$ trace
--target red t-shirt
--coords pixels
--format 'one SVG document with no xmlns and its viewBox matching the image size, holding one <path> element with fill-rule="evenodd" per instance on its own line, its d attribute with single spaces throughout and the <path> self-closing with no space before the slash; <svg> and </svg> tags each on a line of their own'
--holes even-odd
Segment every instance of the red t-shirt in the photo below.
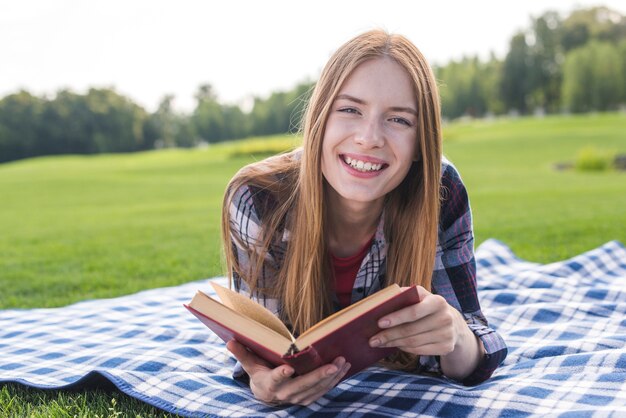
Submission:
<svg viewBox="0 0 626 418">
<path fill-rule="evenodd" d="M 331 257 L 334 273 L 334 290 L 342 308 L 350 305 L 352 292 L 357 274 L 362 262 L 370 247 L 374 237 L 371 238 L 356 254 L 348 257 L 337 257 L 331 253 Z"/>
</svg>

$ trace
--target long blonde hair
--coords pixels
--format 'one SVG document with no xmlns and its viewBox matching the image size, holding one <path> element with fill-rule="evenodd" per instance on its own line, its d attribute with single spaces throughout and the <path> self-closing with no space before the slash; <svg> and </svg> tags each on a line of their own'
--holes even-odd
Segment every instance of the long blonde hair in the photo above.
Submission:
<svg viewBox="0 0 626 418">
<path fill-rule="evenodd" d="M 441 140 L 440 105 L 435 78 L 426 60 L 416 47 L 403 36 L 389 34 L 380 30 L 373 30 L 357 36 L 340 47 L 332 56 L 323 70 L 314 90 L 304 117 L 302 150 L 255 163 L 243 168 L 229 183 L 224 200 L 222 224 L 223 242 L 228 273 L 236 272 L 253 291 L 259 291 L 280 299 L 284 318 L 296 333 L 302 332 L 332 312 L 331 278 L 332 274 L 324 234 L 325 218 L 324 183 L 321 167 L 322 143 L 329 111 L 344 82 L 361 63 L 375 58 L 386 57 L 394 60 L 403 67 L 413 82 L 417 104 L 418 118 L 417 147 L 419 155 L 406 177 L 398 187 L 387 195 L 385 205 L 384 233 L 388 244 L 386 274 L 388 284 L 397 283 L 402 286 L 417 284 L 429 289 L 436 251 L 440 198 Z M 248 250 L 251 267 L 244 270 L 238 263 L 232 241 L 230 207 L 235 191 L 245 184 L 268 191 L 276 205 L 264 213 L 261 246 Z M 270 246 L 284 233 L 283 228 L 290 232 L 284 263 L 274 267 L 276 278 L 273 288 L 260 288 L 259 275 Z"/>
</svg>

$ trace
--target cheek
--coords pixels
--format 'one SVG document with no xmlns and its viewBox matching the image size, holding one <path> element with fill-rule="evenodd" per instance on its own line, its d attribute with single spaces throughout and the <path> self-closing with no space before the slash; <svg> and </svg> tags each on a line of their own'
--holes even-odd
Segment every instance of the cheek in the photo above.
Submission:
<svg viewBox="0 0 626 418">
<path fill-rule="evenodd" d="M 322 146 L 322 150 L 321 148 L 322 154 L 321 156 L 322 160 L 322 164 L 324 164 L 325 159 L 327 156 L 331 151 L 331 142 L 328 137 L 328 135 L 325 135 L 323 139 Z"/>
<path fill-rule="evenodd" d="M 408 136 L 396 142 L 395 152 L 404 165 L 408 164 L 409 165 L 413 162 L 419 159 L 420 152 L 418 147 L 417 140 L 412 136 Z"/>
<path fill-rule="evenodd" d="M 328 174 L 329 165 L 334 156 L 333 150 L 331 142 L 327 138 L 325 135 L 322 146 L 321 167 L 322 175 L 326 178 Z"/>
<path fill-rule="evenodd" d="M 328 164 L 336 157 L 337 147 L 341 142 L 342 137 L 336 128 L 330 124 L 328 124 L 323 138 L 322 147 L 322 167 L 326 159 Z"/>
<path fill-rule="evenodd" d="M 332 123 L 327 123 L 325 130 L 322 144 L 323 150 L 327 150 L 333 147 L 336 143 L 339 136 L 338 127 Z"/>
</svg>

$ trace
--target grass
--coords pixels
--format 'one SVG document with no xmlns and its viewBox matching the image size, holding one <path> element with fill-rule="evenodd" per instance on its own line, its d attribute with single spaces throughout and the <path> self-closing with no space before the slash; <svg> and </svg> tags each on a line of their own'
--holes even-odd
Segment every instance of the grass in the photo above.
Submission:
<svg viewBox="0 0 626 418">
<path fill-rule="evenodd" d="M 626 172 L 611 170 L 596 172 L 572 170 L 558 171 L 553 168 L 555 163 L 575 160 L 580 149 L 591 146 L 623 153 L 626 149 L 626 117 L 623 113 L 576 116 L 557 116 L 540 119 L 522 118 L 515 120 L 477 121 L 471 123 L 452 125 L 445 131 L 444 151 L 458 167 L 468 188 L 473 209 L 477 244 L 492 236 L 504 241 L 522 258 L 545 263 L 570 257 L 614 239 L 626 243 Z"/>
<path fill-rule="evenodd" d="M 138 417 L 171 416 L 140 401 L 119 392 L 99 389 L 88 391 L 53 391 L 39 390 L 11 384 L 0 386 L 0 416 L 8 418 L 29 417 L 58 417 L 97 418 L 119 418 L 131 416 Z"/>
<path fill-rule="evenodd" d="M 172 285 L 222 274 L 219 237 L 221 196 L 228 179 L 244 164 L 295 144 L 291 136 L 218 145 L 196 150 L 166 150 L 120 155 L 44 157 L 0 165 L 0 309 L 60 306 L 90 298 L 113 297 L 155 287 Z M 477 245 L 491 236 L 506 242 L 520 257 L 544 263 L 566 258 L 615 239 L 626 242 L 626 172 L 608 171 L 553 170 L 554 163 L 575 160 L 581 148 L 592 147 L 626 153 L 626 115 L 618 113 L 536 119 L 488 120 L 451 124 L 444 129 L 444 153 L 457 165 L 468 188 L 473 209 Z M 41 391 L 10 384 L 0 385 L 0 416 L 155 416 L 161 412 L 117 392 L 95 391 Z"/>
<path fill-rule="evenodd" d="M 0 308 L 53 307 L 85 299 L 109 297 L 135 292 L 142 289 L 171 285 L 220 274 L 220 207 L 224 188 L 228 180 L 241 166 L 255 158 L 252 154 L 245 155 L 244 144 L 223 144 L 199 150 L 172 150 L 120 155 L 46 157 L 0 165 L 0 195 L 2 199 L 0 210 L 0 288 L 7 290 L 0 293 Z M 268 139 L 270 149 L 284 149 L 294 144 L 288 136 Z M 234 149 L 240 157 L 230 158 Z M 258 140 L 245 141 L 254 145 Z"/>
</svg>

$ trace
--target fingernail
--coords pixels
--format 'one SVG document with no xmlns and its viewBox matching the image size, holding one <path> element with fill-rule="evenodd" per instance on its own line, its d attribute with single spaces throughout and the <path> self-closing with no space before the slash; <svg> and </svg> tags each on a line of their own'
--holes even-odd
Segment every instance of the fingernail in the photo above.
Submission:
<svg viewBox="0 0 626 418">
<path fill-rule="evenodd" d="M 345 358 L 341 357 L 335 361 L 334 364 L 338 369 L 341 369 L 345 362 L 346 362 Z"/>
<path fill-rule="evenodd" d="M 376 338 L 376 339 L 371 340 L 370 342 L 370 346 L 373 347 L 378 347 L 381 343 L 381 341 L 380 340 Z"/>
<path fill-rule="evenodd" d="M 338 369 L 337 367 L 333 365 L 328 369 L 327 370 L 326 375 L 330 376 L 336 373 L 337 373 Z"/>
<path fill-rule="evenodd" d="M 391 323 L 390 322 L 389 320 L 384 319 L 379 322 L 379 326 L 380 328 L 384 328 L 389 327 Z"/>
<path fill-rule="evenodd" d="M 283 370 L 282 374 L 287 377 L 288 376 L 292 375 L 294 371 L 293 369 L 283 369 Z"/>
</svg>

